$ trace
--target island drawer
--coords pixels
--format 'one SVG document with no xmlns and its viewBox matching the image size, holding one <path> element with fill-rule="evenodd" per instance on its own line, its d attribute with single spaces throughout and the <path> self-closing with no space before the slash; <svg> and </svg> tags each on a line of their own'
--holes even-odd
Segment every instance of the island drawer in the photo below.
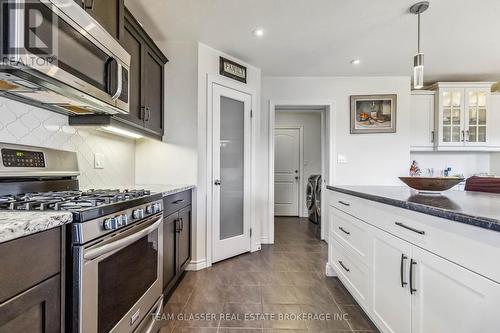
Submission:
<svg viewBox="0 0 500 333">
<path fill-rule="evenodd" d="M 365 264 L 368 264 L 368 256 L 370 243 L 369 230 L 368 232 L 369 225 L 366 223 L 331 206 L 330 213 L 330 232 L 334 239 L 355 255 Z"/>
<path fill-rule="evenodd" d="M 42 281 L 60 272 L 61 268 L 61 228 L 55 228 L 50 230 L 34 234 L 13 240 L 0 244 L 0 265 L 1 269 L 0 278 L 0 303 L 28 289 Z"/>
</svg>

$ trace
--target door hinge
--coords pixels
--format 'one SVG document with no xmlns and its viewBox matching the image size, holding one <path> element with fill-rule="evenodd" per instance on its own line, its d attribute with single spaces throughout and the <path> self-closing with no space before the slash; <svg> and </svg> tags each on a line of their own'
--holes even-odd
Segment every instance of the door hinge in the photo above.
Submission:
<svg viewBox="0 0 500 333">
<path fill-rule="evenodd" d="M 250 228 L 250 237 L 252 237 L 252 228 Z"/>
</svg>

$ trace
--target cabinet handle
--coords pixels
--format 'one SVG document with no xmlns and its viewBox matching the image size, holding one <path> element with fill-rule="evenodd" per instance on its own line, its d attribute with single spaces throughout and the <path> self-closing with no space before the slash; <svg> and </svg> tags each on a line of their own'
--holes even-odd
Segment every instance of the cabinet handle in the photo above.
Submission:
<svg viewBox="0 0 500 333">
<path fill-rule="evenodd" d="M 86 10 L 93 10 L 94 4 L 94 0 L 89 0 L 91 1 L 84 0 L 84 5 Z"/>
<path fill-rule="evenodd" d="M 465 132 L 463 129 L 461 132 L 461 141 L 464 142 L 465 142 Z"/>
<path fill-rule="evenodd" d="M 181 227 L 180 223 L 181 221 L 180 219 L 176 219 L 175 222 L 176 228 L 176 232 L 179 233 L 181 232 Z"/>
<path fill-rule="evenodd" d="M 434 143 L 435 141 L 435 131 L 433 131 L 435 130 L 431 131 L 431 143 Z"/>
<path fill-rule="evenodd" d="M 401 283 L 401 287 L 404 288 L 408 283 L 404 281 L 404 261 L 409 258 L 406 255 L 402 254 L 401 257 L 400 274 Z"/>
<path fill-rule="evenodd" d="M 179 199 L 174 201 L 173 200 L 172 204 L 177 204 L 181 203 L 185 201 L 184 199 Z"/>
<path fill-rule="evenodd" d="M 342 227 L 340 225 L 338 228 L 343 232 L 348 235 L 350 235 L 350 232 L 349 232 Z"/>
<path fill-rule="evenodd" d="M 345 206 L 350 206 L 350 204 L 346 202 L 340 200 L 337 202 Z"/>
<path fill-rule="evenodd" d="M 425 235 L 425 231 L 416 229 L 412 227 L 404 225 L 403 223 L 399 222 L 395 222 L 395 224 L 401 227 L 414 232 L 422 235 Z"/>
<path fill-rule="evenodd" d="M 410 294 L 412 294 L 416 292 L 418 290 L 413 288 L 413 265 L 414 265 L 418 264 L 412 259 L 410 261 L 409 281 L 409 284 Z"/>
<path fill-rule="evenodd" d="M 465 133 L 464 138 L 465 142 L 469 142 L 470 140 L 470 135 L 469 130 L 466 130 Z"/>
<path fill-rule="evenodd" d="M 344 265 L 342 261 L 338 261 L 338 262 L 343 269 L 348 272 L 350 272 L 350 269 L 349 269 Z"/>
<path fill-rule="evenodd" d="M 183 231 L 184 223 L 183 222 L 183 218 L 180 218 L 180 231 Z"/>
</svg>

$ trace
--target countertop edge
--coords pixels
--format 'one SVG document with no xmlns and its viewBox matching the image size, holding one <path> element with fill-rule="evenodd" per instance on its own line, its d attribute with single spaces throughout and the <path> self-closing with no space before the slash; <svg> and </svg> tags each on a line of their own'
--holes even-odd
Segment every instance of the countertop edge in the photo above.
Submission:
<svg viewBox="0 0 500 333">
<path fill-rule="evenodd" d="M 33 211 L 2 211 L 0 214 L 0 244 L 33 234 L 45 231 L 73 222 L 73 214 L 70 212 L 54 212 L 43 214 L 41 212 Z"/>
<path fill-rule="evenodd" d="M 329 185 L 327 185 L 327 189 L 338 192 L 385 204 L 409 210 L 450 220 L 461 223 L 499 232 L 500 232 L 500 221 L 493 219 L 475 216 L 454 211 L 411 202 L 384 197 L 366 193 L 351 190 L 340 187 Z"/>
<path fill-rule="evenodd" d="M 161 191 L 163 197 L 164 197 L 182 192 L 193 189 L 196 186 L 192 185 L 184 185 L 186 186 L 181 186 L 178 188 Z"/>
</svg>

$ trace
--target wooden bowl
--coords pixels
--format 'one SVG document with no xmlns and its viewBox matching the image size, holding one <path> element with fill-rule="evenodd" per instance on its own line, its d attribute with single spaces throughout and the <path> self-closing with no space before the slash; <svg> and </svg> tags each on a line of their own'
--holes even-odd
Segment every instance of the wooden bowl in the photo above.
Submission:
<svg viewBox="0 0 500 333">
<path fill-rule="evenodd" d="M 450 189 L 456 185 L 464 181 L 464 178 L 458 177 L 400 177 L 398 178 L 408 186 L 422 193 L 439 193 Z"/>
</svg>

